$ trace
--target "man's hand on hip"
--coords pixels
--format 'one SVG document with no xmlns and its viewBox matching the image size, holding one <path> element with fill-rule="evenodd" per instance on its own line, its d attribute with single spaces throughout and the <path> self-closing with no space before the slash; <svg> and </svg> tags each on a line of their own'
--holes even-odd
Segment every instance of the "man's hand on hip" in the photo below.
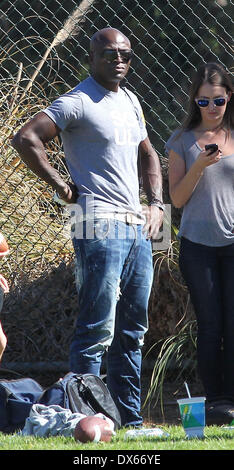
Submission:
<svg viewBox="0 0 234 470">
<path fill-rule="evenodd" d="M 159 208 L 155 205 L 150 205 L 152 206 L 144 206 L 143 211 L 144 216 L 145 214 L 146 222 L 144 228 L 144 232 L 148 232 L 148 238 L 152 239 L 156 239 L 158 235 L 158 233 L 163 221 L 164 212 Z"/>
</svg>

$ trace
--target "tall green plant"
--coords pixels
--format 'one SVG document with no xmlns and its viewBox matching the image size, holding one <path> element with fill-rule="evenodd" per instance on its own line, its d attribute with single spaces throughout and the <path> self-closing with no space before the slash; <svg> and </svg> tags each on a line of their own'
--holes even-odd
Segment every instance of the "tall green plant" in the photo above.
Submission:
<svg viewBox="0 0 234 470">
<path fill-rule="evenodd" d="M 150 384 L 146 398 L 143 406 L 156 406 L 159 400 L 161 406 L 162 414 L 164 409 L 164 403 L 163 396 L 165 380 L 170 373 L 174 375 L 178 381 L 188 374 L 190 375 L 194 373 L 196 366 L 196 324 L 195 320 L 189 320 L 179 331 L 179 332 L 164 339 L 154 344 L 150 349 L 147 354 L 151 352 L 155 348 L 160 347 L 152 372 Z"/>
</svg>

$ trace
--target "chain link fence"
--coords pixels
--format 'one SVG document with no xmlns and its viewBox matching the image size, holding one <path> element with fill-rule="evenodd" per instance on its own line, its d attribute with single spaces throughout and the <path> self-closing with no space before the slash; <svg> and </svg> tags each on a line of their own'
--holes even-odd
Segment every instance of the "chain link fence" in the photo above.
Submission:
<svg viewBox="0 0 234 470">
<path fill-rule="evenodd" d="M 225 0 L 137 0 L 84 0 L 80 1 L 34 0 L 1 0 L 0 7 L 0 141 L 1 146 L 0 177 L 0 215 L 1 231 L 8 240 L 10 247 L 10 256 L 2 261 L 1 272 L 8 279 L 11 290 L 6 299 L 2 315 L 3 325 L 8 337 L 8 344 L 2 364 L 24 363 L 24 371 L 27 364 L 61 364 L 67 361 L 69 343 L 77 311 L 76 293 L 73 278 L 73 252 L 71 243 L 63 231 L 65 216 L 61 207 L 53 201 L 51 188 L 34 176 L 24 165 L 10 144 L 11 137 L 24 123 L 59 95 L 71 89 L 89 74 L 88 54 L 90 37 L 99 29 L 109 26 L 119 29 L 131 40 L 134 56 L 129 74 L 124 84 L 137 94 L 142 104 L 150 138 L 160 157 L 164 176 L 165 201 L 169 202 L 167 187 L 167 163 L 164 153 L 164 144 L 173 129 L 180 124 L 186 113 L 186 104 L 192 72 L 203 62 L 217 61 L 231 71 L 233 67 L 233 1 Z M 150 307 L 151 327 L 149 335 L 151 342 L 174 331 L 175 326 L 184 313 L 185 299 L 178 303 L 182 288 L 171 282 L 171 275 L 164 271 L 152 293 Z M 55 139 L 47 148 L 49 159 L 63 175 L 65 179 L 69 178 L 59 139 Z"/>
</svg>

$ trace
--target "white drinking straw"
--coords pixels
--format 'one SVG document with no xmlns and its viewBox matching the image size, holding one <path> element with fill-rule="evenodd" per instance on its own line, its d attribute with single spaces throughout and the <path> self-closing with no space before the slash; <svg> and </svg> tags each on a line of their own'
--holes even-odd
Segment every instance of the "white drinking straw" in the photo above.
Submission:
<svg viewBox="0 0 234 470">
<path fill-rule="evenodd" d="M 189 398 L 191 398 L 191 396 L 187 382 L 184 382 L 187 392 Z"/>
</svg>

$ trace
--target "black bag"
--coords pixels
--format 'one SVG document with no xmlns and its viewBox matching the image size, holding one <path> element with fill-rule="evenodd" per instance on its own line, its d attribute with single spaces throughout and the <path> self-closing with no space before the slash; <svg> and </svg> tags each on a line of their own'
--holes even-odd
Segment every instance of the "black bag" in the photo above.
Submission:
<svg viewBox="0 0 234 470">
<path fill-rule="evenodd" d="M 64 378 L 56 382 L 43 393 L 38 402 L 39 403 L 47 405 L 59 405 L 63 408 L 67 408 L 74 412 L 79 412 L 88 416 L 101 413 L 110 418 L 114 422 L 115 430 L 121 426 L 121 420 L 119 412 L 113 400 L 107 387 L 101 378 L 92 374 L 83 374 L 67 373 Z"/>
<path fill-rule="evenodd" d="M 20 378 L 22 379 L 4 380 L 0 380 L 0 431 L 4 433 L 11 433 L 23 428 L 27 417 L 28 417 L 32 406 L 40 397 L 42 395 L 43 389 L 36 381 L 30 378 Z"/>
<path fill-rule="evenodd" d="M 65 377 L 59 380 L 47 389 L 43 389 L 34 379 L 28 378 L 24 378 L 12 380 L 0 380 L 0 432 L 7 433 L 12 433 L 24 428 L 25 420 L 29 415 L 33 404 L 38 403 L 46 405 L 58 405 L 64 408 L 69 409 L 73 412 L 79 412 L 88 416 L 101 413 L 110 418 L 114 423 L 115 429 L 119 428 L 121 424 L 120 414 L 107 388 L 102 379 L 97 376 L 90 374 L 81 374 L 67 373 Z"/>
</svg>

